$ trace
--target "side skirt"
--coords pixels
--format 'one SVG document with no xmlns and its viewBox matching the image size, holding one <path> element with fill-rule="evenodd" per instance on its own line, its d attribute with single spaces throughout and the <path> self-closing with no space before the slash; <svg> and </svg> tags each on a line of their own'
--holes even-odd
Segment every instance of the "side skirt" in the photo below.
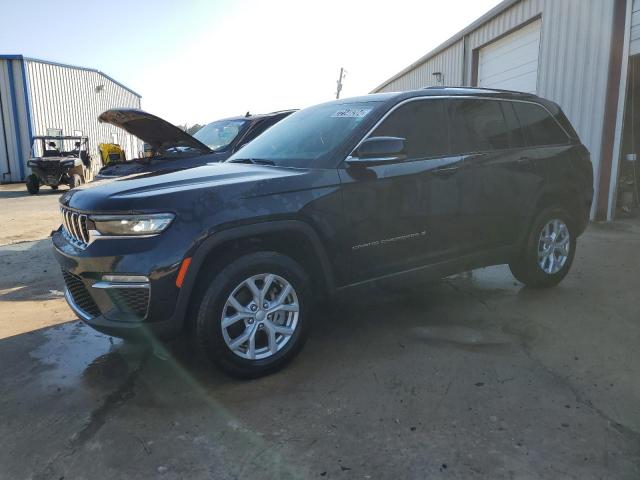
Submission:
<svg viewBox="0 0 640 480">
<path fill-rule="evenodd" d="M 407 270 L 392 273 L 382 276 L 357 282 L 337 288 L 336 294 L 340 294 L 361 287 L 367 287 L 373 285 L 380 286 L 397 284 L 409 281 L 426 282 L 441 279 L 447 276 L 479 268 L 507 263 L 517 254 L 517 247 L 503 247 L 500 248 L 467 255 L 451 260 L 447 260 L 435 263 L 412 268 Z"/>
</svg>

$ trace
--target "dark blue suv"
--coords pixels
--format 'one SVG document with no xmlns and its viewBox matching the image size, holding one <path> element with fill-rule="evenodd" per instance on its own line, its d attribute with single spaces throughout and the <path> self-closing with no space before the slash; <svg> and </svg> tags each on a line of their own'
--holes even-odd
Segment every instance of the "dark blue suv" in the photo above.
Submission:
<svg viewBox="0 0 640 480">
<path fill-rule="evenodd" d="M 330 102 L 298 111 L 280 122 L 223 162 L 176 172 L 144 174 L 71 190 L 61 197 L 62 226 L 53 234 L 54 248 L 67 284 L 66 299 L 80 318 L 98 330 L 123 337 L 132 335 L 162 337 L 177 335 L 189 326 L 199 351 L 230 374 L 247 377 L 263 375 L 281 367 L 300 350 L 308 333 L 312 303 L 374 283 L 404 282 L 441 277 L 482 266 L 507 263 L 518 280 L 532 287 L 550 287 L 561 281 L 570 269 L 576 250 L 576 240 L 586 227 L 591 206 L 593 175 L 589 154 L 558 105 L 535 96 L 513 92 L 462 88 L 431 88 L 412 92 L 379 94 Z"/>
</svg>

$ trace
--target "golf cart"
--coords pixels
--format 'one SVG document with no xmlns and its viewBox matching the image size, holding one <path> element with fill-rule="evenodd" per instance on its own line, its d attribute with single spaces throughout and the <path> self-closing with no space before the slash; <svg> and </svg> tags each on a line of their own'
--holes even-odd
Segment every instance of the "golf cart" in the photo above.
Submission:
<svg viewBox="0 0 640 480">
<path fill-rule="evenodd" d="M 31 169 L 33 173 L 28 176 L 26 180 L 27 191 L 31 194 L 37 194 L 41 185 L 46 185 L 55 190 L 62 184 L 69 185 L 70 188 L 74 188 L 92 179 L 93 175 L 91 161 L 88 151 L 88 138 L 83 136 L 35 136 L 33 140 L 31 158 L 27 164 Z"/>
</svg>

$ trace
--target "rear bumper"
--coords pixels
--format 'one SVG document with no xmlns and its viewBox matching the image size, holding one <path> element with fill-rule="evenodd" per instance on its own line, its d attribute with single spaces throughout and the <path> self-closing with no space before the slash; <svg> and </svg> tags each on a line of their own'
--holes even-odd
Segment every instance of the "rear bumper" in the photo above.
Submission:
<svg viewBox="0 0 640 480">
<path fill-rule="evenodd" d="M 593 189 L 586 193 L 582 204 L 582 208 L 579 209 L 577 223 L 576 228 L 578 233 L 576 234 L 581 235 L 585 231 L 589 223 L 590 219 L 591 210 L 593 197 Z"/>
</svg>

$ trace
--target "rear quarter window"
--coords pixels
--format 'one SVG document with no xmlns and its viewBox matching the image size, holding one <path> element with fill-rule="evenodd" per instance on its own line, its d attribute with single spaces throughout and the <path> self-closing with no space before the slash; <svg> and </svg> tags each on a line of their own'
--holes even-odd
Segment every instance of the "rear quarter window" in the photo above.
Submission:
<svg viewBox="0 0 640 480">
<path fill-rule="evenodd" d="M 569 138 L 565 132 L 554 118 L 549 113 L 546 109 L 539 105 L 531 103 L 518 102 L 514 102 L 513 106 L 520 123 L 527 145 L 532 146 L 560 145 L 569 143 Z"/>
</svg>

